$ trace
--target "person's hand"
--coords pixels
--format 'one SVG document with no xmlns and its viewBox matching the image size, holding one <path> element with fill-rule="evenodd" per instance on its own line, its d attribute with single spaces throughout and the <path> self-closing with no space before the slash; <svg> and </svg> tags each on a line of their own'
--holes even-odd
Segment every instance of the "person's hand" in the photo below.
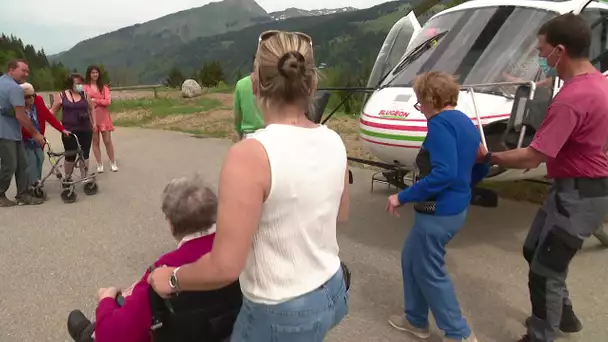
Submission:
<svg viewBox="0 0 608 342">
<path fill-rule="evenodd" d="M 98 290 L 97 298 L 99 302 L 106 298 L 110 298 L 114 299 L 116 298 L 119 291 L 119 289 L 115 287 L 111 287 L 107 288 L 102 288 Z"/>
<path fill-rule="evenodd" d="M 160 297 L 165 298 L 169 298 L 173 291 L 170 285 L 170 280 L 172 273 L 175 268 L 173 267 L 162 266 L 153 270 L 148 277 L 147 281 L 154 290 Z"/>
<path fill-rule="evenodd" d="M 235 132 L 232 136 L 232 141 L 235 143 L 240 141 L 241 139 L 241 135 L 237 132 Z"/>
<path fill-rule="evenodd" d="M 97 124 L 95 123 L 93 123 L 92 126 L 92 130 L 93 132 L 97 132 L 98 130 Z"/>
<path fill-rule="evenodd" d="M 95 98 L 91 98 L 90 101 L 95 104 L 97 101 Z"/>
<path fill-rule="evenodd" d="M 63 135 L 68 136 L 71 134 L 73 134 L 69 131 L 64 129 L 62 132 Z"/>
<path fill-rule="evenodd" d="M 400 216 L 396 209 L 402 205 L 399 201 L 398 197 L 398 193 L 390 196 L 389 195 L 386 210 L 389 214 L 394 215 L 398 217 Z"/>
<path fill-rule="evenodd" d="M 43 135 L 39 133 L 33 136 L 33 138 L 41 147 L 44 147 L 45 143 L 45 139 Z"/>
</svg>

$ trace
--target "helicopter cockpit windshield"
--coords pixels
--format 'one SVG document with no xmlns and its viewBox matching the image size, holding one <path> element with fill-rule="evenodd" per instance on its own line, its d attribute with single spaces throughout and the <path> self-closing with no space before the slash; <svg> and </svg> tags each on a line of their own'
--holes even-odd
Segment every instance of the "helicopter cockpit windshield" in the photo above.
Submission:
<svg viewBox="0 0 608 342">
<path fill-rule="evenodd" d="M 559 13 L 541 9 L 511 6 L 498 6 L 492 7 L 474 8 L 454 11 L 439 15 L 427 21 L 413 40 L 400 63 L 393 69 L 381 83 L 379 87 L 411 87 L 414 78 L 421 73 L 433 70 L 443 71 L 458 76 L 460 84 L 479 84 L 505 82 L 511 82 L 515 79 L 529 81 L 540 81 L 546 78 L 538 67 L 537 32 L 541 25 Z M 491 87 L 486 89 L 480 88 L 475 91 L 508 96 L 514 93 L 515 89 Z M 547 82 L 549 94 L 552 83 Z"/>
</svg>

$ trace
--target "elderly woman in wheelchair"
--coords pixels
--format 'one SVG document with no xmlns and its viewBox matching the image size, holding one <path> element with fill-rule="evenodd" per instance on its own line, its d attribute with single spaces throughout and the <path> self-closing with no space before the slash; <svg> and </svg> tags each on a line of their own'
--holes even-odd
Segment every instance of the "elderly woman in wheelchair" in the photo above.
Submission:
<svg viewBox="0 0 608 342">
<path fill-rule="evenodd" d="M 193 177 L 174 179 L 163 190 L 162 209 L 169 223 L 172 234 L 179 243 L 177 249 L 160 257 L 130 289 L 122 292 L 115 288 L 103 288 L 99 290 L 95 324 L 88 320 L 80 310 L 73 310 L 68 317 L 68 330 L 74 341 L 119 342 L 134 342 L 165 341 L 184 342 L 188 341 L 211 342 L 220 342 L 228 339 L 242 303 L 242 294 L 238 281 L 215 291 L 185 292 L 168 299 L 164 299 L 157 295 L 147 282 L 148 276 L 152 269 L 163 265 L 176 267 L 193 262 L 211 250 L 214 241 L 217 205 L 217 198 L 214 192 L 205 185 L 199 175 Z"/>
</svg>

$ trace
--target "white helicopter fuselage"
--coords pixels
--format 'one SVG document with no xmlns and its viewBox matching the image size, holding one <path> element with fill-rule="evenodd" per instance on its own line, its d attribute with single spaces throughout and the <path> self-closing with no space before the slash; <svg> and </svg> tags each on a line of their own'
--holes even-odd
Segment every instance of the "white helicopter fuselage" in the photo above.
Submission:
<svg viewBox="0 0 608 342">
<path fill-rule="evenodd" d="M 423 114 L 413 108 L 417 101 L 412 88 L 386 88 L 377 92 L 371 97 L 360 116 L 360 139 L 367 150 L 377 158 L 388 163 L 397 163 L 407 168 L 413 168 L 416 156 L 427 134 L 427 121 Z M 476 94 L 475 102 L 480 111 L 480 117 L 482 125 L 487 125 L 493 122 L 509 119 L 513 101 L 500 96 L 484 94 Z M 536 178 L 546 176 L 546 169 L 543 163 L 539 168 L 528 170 L 521 170 L 511 169 L 490 178 L 499 181 L 505 181 L 528 178 Z M 477 119 L 471 97 L 466 93 L 462 91 L 459 97 L 457 109 L 469 115 L 474 124 L 478 127 Z M 399 101 L 408 97 L 408 101 Z"/>
<path fill-rule="evenodd" d="M 414 167 L 415 159 L 427 133 L 427 121 L 423 114 L 414 108 L 417 100 L 411 85 L 415 76 L 426 71 L 439 70 L 458 75 L 464 86 L 514 81 L 505 78 L 505 74 L 517 77 L 519 81 L 539 81 L 543 76 L 537 63 L 536 35 L 540 26 L 553 17 L 572 11 L 576 13 L 588 9 L 608 14 L 608 5 L 593 1 L 581 0 L 558 2 L 514 0 L 509 1 L 483 0 L 473 0 L 434 15 L 421 27 L 412 13 L 397 22 L 387 37 L 372 72 L 368 86 L 377 86 L 365 104 L 360 116 L 360 138 L 365 149 L 372 155 L 385 163 L 398 165 L 410 170 Z M 514 97 L 502 87 L 494 87 L 493 91 L 475 90 L 473 94 L 463 87 L 458 100 L 457 108 L 468 115 L 477 127 L 481 124 L 484 128 L 493 123 L 508 121 L 511 115 Z M 527 170 L 509 169 L 493 173 L 487 178 L 496 181 L 508 181 L 524 179 L 540 178 L 546 175 L 546 168 L 543 162 L 538 168 Z M 552 84 L 545 86 L 547 102 L 559 91 L 562 82 L 556 77 Z M 380 79 L 380 74 L 387 75 Z M 608 31 L 608 23 L 604 30 Z"/>
</svg>

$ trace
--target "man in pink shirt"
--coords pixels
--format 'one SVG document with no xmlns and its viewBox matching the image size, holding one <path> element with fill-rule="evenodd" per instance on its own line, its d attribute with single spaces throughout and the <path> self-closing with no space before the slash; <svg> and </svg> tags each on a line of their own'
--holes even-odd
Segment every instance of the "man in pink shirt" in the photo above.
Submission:
<svg viewBox="0 0 608 342">
<path fill-rule="evenodd" d="M 608 212 L 608 158 L 606 151 L 608 136 L 608 81 L 588 60 L 591 38 L 591 29 L 582 17 L 569 13 L 555 18 L 544 24 L 538 32 L 538 53 L 565 83 L 550 105 L 545 118 L 529 147 L 486 155 L 486 161 L 509 168 L 525 169 L 538 167 L 542 162 L 546 162 L 548 176 L 555 181 L 543 205 L 535 217 L 523 247 L 523 254 L 529 264 L 529 288 L 533 314 L 526 322 L 528 332 L 519 342 L 554 342 L 558 330 L 571 333 L 580 331 L 583 327 L 574 313 L 565 282 L 570 262 L 585 241 L 603 222 L 604 217 Z"/>
</svg>

